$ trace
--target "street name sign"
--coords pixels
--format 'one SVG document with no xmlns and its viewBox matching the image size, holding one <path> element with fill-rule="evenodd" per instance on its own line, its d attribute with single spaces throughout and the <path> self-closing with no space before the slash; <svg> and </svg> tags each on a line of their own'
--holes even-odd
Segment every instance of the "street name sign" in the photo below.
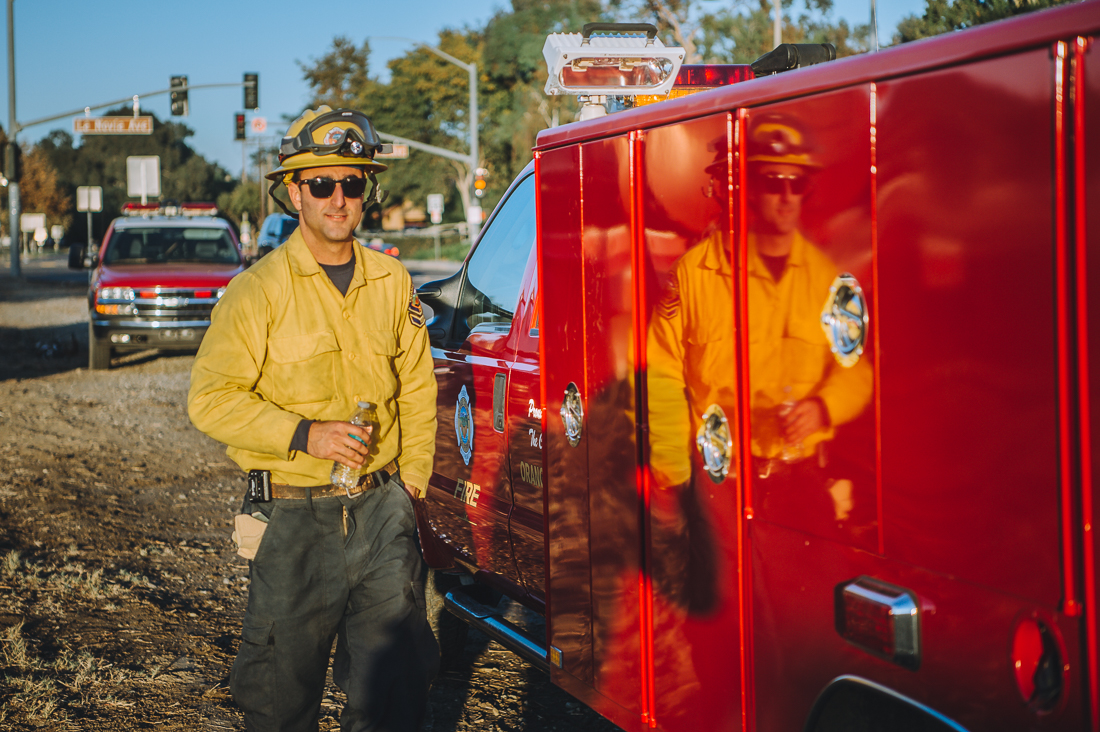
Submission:
<svg viewBox="0 0 1100 732">
<path fill-rule="evenodd" d="M 84 134 L 140 134 L 147 135 L 153 133 L 153 120 L 152 116 L 127 117 L 120 116 L 116 117 L 78 117 L 73 120 L 73 129 L 75 133 Z"/>
<path fill-rule="evenodd" d="M 409 155 L 409 145 L 396 143 L 391 146 L 391 152 L 385 153 L 376 153 L 375 158 L 378 159 L 407 159 Z"/>
</svg>

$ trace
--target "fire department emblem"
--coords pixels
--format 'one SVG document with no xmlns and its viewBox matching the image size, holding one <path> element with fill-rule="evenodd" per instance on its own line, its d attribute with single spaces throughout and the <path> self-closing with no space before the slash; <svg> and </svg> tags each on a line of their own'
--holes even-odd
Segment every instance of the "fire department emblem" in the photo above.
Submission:
<svg viewBox="0 0 1100 732">
<path fill-rule="evenodd" d="M 460 453 L 466 465 L 470 463 L 473 452 L 474 424 L 470 399 L 464 384 L 458 396 L 455 415 L 455 427 Z"/>
<path fill-rule="evenodd" d="M 567 439 L 571 447 L 576 447 L 580 442 L 583 426 L 583 405 L 580 393 L 575 383 L 570 382 L 566 389 L 560 411 Z"/>
<path fill-rule="evenodd" d="M 325 136 L 322 143 L 324 145 L 330 145 L 334 144 L 339 140 L 341 135 L 345 132 L 345 130 L 337 126 L 330 129 Z"/>
<path fill-rule="evenodd" d="M 868 309 L 864 294 L 856 278 L 850 274 L 843 273 L 835 279 L 830 289 L 830 293 L 821 315 L 821 323 L 832 352 L 840 365 L 844 367 L 852 367 L 858 362 L 863 352 L 868 328 Z"/>
</svg>

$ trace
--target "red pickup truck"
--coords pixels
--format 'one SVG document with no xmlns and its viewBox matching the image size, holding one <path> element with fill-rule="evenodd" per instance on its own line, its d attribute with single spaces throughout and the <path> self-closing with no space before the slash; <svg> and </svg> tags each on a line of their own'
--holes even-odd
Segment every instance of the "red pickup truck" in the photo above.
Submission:
<svg viewBox="0 0 1100 732">
<path fill-rule="evenodd" d="M 726 76 L 738 84 L 543 131 L 532 162 L 511 186 L 458 275 L 423 287 L 439 383 L 437 459 L 420 517 L 423 548 L 451 611 L 548 670 L 553 681 L 626 730 L 1100 730 L 1100 646 L 1095 494 L 1092 467 L 1100 429 L 1089 392 L 1100 382 L 1100 140 L 1100 2 L 1088 1 L 874 53 L 781 73 L 762 66 Z M 498 616 L 492 593 L 504 593 L 546 616 L 546 635 L 530 636 Z"/>
<path fill-rule="evenodd" d="M 127 204 L 121 217 L 113 220 L 93 260 L 89 292 L 89 368 L 109 369 L 112 353 L 146 349 L 197 349 L 209 325 L 211 312 L 231 279 L 246 268 L 235 232 L 226 220 L 216 217 L 216 208 L 209 204 L 187 204 L 167 207 L 156 204 Z M 70 256 L 70 266 L 81 266 L 82 258 Z"/>
</svg>

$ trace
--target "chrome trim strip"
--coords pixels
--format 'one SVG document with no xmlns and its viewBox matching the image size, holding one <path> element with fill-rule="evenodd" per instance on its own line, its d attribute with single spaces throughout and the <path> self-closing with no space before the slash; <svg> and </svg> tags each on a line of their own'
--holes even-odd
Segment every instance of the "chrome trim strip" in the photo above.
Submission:
<svg viewBox="0 0 1100 732">
<path fill-rule="evenodd" d="M 119 321 L 93 320 L 93 325 L 100 326 L 122 328 L 154 329 L 173 328 L 188 328 L 209 327 L 210 320 L 190 321 Z"/>
<path fill-rule="evenodd" d="M 471 598 L 458 588 L 445 594 L 444 601 L 445 608 L 460 619 L 474 627 L 549 675 L 550 667 L 547 650 L 535 640 L 495 611 Z"/>
</svg>

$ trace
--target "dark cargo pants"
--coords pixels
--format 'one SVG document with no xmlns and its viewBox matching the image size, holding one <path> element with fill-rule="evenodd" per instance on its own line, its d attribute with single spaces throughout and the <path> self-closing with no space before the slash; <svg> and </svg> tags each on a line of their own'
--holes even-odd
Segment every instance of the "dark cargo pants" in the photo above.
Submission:
<svg viewBox="0 0 1100 732">
<path fill-rule="evenodd" d="M 239 652 L 231 673 L 231 692 L 243 711 L 248 731 L 316 731 L 330 651 L 334 638 L 338 638 L 332 675 L 349 700 L 341 716 L 342 732 L 416 732 L 425 709 L 427 693 L 439 666 L 439 650 L 425 617 L 422 564 L 411 500 L 396 477 L 383 485 L 350 498 L 343 496 L 300 500 L 282 499 L 256 506 L 271 518 L 251 567 L 251 581 Z"/>
</svg>

